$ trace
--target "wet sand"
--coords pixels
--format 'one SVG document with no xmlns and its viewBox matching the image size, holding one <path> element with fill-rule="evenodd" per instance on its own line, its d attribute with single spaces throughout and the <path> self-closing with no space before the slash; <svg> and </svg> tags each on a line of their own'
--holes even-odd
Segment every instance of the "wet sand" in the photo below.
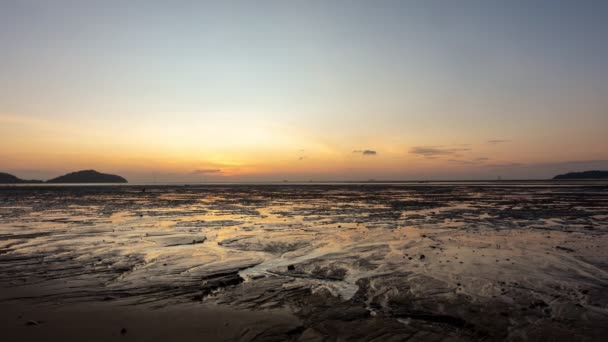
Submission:
<svg viewBox="0 0 608 342">
<path fill-rule="evenodd" d="M 43 339 L 82 340 L 83 336 L 100 340 L 119 338 L 131 340 L 292 340 L 296 341 L 371 340 L 467 341 L 472 340 L 600 340 L 608 331 L 608 186 L 604 184 L 512 184 L 508 186 L 464 184 L 434 186 L 393 184 L 159 186 L 142 188 L 137 186 L 101 187 L 0 187 L 0 305 L 3 335 L 19 341 Z"/>
<path fill-rule="evenodd" d="M 44 305 L 0 304 L 0 319 L 2 323 L 2 341 L 8 341 L 123 341 L 246 341 L 251 340 L 282 341 L 293 332 L 299 332 L 300 324 L 296 317 L 284 311 L 261 311 L 255 312 L 230 309 L 216 306 L 184 305 L 154 309 L 136 306 L 123 306 L 110 303 L 90 303 L 64 304 L 57 303 Z"/>
</svg>

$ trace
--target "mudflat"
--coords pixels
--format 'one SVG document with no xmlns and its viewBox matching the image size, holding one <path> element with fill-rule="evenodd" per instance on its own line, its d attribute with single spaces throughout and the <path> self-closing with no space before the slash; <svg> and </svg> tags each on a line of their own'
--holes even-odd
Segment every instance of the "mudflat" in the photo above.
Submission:
<svg viewBox="0 0 608 342">
<path fill-rule="evenodd" d="M 45 338 L 69 340 L 130 340 L 353 341 L 583 340 L 601 340 L 608 332 L 608 188 L 606 183 L 544 183 L 534 184 L 357 184 L 148 186 L 32 186 L 0 188 L 0 313 L 3 341 L 41 340 Z"/>
</svg>

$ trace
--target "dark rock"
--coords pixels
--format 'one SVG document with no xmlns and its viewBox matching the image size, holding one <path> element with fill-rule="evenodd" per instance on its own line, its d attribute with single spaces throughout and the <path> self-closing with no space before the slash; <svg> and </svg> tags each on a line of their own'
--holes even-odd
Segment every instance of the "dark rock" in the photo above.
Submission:
<svg viewBox="0 0 608 342">
<path fill-rule="evenodd" d="M 574 252 L 576 251 L 570 248 L 559 246 L 554 247 L 559 250 L 562 250 L 568 252 Z"/>
<path fill-rule="evenodd" d="M 545 301 L 541 300 L 538 300 L 534 302 L 528 306 L 533 309 L 534 308 L 544 308 L 548 307 L 548 305 Z"/>
</svg>

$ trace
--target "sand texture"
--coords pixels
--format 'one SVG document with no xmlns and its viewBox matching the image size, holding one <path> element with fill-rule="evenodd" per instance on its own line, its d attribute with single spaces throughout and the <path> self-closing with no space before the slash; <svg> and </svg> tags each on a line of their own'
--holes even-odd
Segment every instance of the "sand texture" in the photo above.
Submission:
<svg viewBox="0 0 608 342">
<path fill-rule="evenodd" d="M 145 187 L 138 186 L 62 187 L 0 187 L 0 301 L 3 341 L 65 340 L 200 341 L 464 341 L 479 340 L 538 341 L 599 341 L 608 335 L 608 187 L 604 185 L 439 185 L 230 185 Z"/>
</svg>

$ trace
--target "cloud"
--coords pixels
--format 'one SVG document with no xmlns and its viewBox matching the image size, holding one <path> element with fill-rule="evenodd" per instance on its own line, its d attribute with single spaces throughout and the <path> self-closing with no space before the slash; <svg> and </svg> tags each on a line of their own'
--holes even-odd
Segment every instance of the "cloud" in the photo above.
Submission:
<svg viewBox="0 0 608 342">
<path fill-rule="evenodd" d="M 411 154 L 422 156 L 431 159 L 442 156 L 462 156 L 457 152 L 464 152 L 471 151 L 471 149 L 462 147 L 457 148 L 453 148 L 441 146 L 417 146 L 411 148 L 409 152 Z"/>
<path fill-rule="evenodd" d="M 513 162 L 515 163 L 501 163 L 491 164 L 485 165 L 485 167 L 492 168 L 507 168 L 522 167 L 527 165 L 522 163 L 517 163 Z"/>
<path fill-rule="evenodd" d="M 494 139 L 490 140 L 487 140 L 487 143 L 490 144 L 496 145 L 497 144 L 506 143 L 511 142 L 511 140 L 501 139 Z"/>
<path fill-rule="evenodd" d="M 197 169 L 192 172 L 192 174 L 198 175 L 213 174 L 219 174 L 223 172 L 219 169 Z"/>
<path fill-rule="evenodd" d="M 299 149 L 297 153 L 297 160 L 300 161 L 301 161 L 307 158 L 307 155 L 305 154 L 306 150 L 304 149 Z"/>
<path fill-rule="evenodd" d="M 354 150 L 353 153 L 358 153 L 364 156 L 375 156 L 377 155 L 377 151 L 373 150 L 366 149 L 364 150 Z"/>
<path fill-rule="evenodd" d="M 478 158 L 470 159 L 466 160 L 460 159 L 450 159 L 449 158 L 448 163 L 454 164 L 469 165 L 477 165 L 489 160 L 489 158 L 485 157 L 480 157 Z"/>
</svg>

